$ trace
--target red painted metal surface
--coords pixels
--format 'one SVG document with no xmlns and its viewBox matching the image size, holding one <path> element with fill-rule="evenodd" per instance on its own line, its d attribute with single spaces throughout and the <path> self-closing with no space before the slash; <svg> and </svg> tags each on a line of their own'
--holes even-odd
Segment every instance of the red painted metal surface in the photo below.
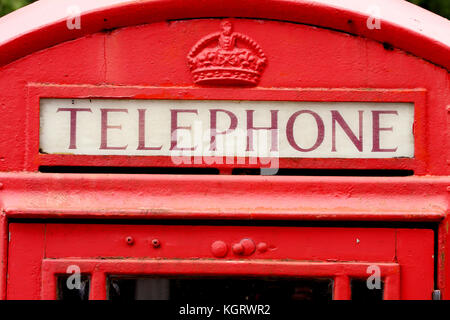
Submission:
<svg viewBox="0 0 450 320">
<path fill-rule="evenodd" d="M 66 32 L 67 5 L 57 0 L 45 0 L 24 8 L 2 20 L 0 42 L 2 49 L 0 56 L 4 63 L 11 61 L 30 53 L 69 40 L 104 30 L 119 27 L 179 19 L 213 17 L 244 17 L 260 19 L 272 19 L 320 26 L 366 37 L 381 42 L 388 42 L 395 46 L 448 68 L 449 64 L 448 57 L 449 36 L 447 31 L 448 23 L 446 19 L 406 2 L 402 1 L 380 0 L 372 1 L 371 5 L 379 7 L 381 11 L 381 22 L 384 28 L 368 30 L 366 21 L 369 16 L 370 6 L 358 0 L 317 0 L 313 1 L 293 0 L 274 0 L 262 2 L 258 0 L 217 0 L 205 2 L 178 0 L 138 1 L 116 0 L 99 0 L 95 1 L 81 0 L 76 3 L 82 15 L 84 25 L 82 29 Z"/>
<path fill-rule="evenodd" d="M 147 99 L 226 99 L 322 101 L 347 101 L 416 102 L 416 159 L 369 159 L 281 159 L 281 164 L 290 167 L 315 168 L 379 168 L 412 169 L 419 175 L 429 174 L 436 175 L 447 174 L 449 167 L 445 158 L 441 156 L 441 146 L 445 144 L 446 136 L 441 133 L 447 130 L 444 114 L 449 97 L 447 70 L 397 50 L 386 50 L 380 43 L 332 31 L 301 25 L 271 21 L 256 22 L 244 19 L 235 19 L 235 28 L 243 30 L 258 41 L 270 59 L 259 86 L 251 89 L 223 88 L 214 87 L 204 88 L 194 87 L 185 56 L 200 37 L 217 30 L 217 21 L 213 19 L 159 23 L 121 29 L 106 33 L 99 33 L 44 50 L 3 67 L 0 84 L 6 94 L 2 96 L 4 126 L 0 130 L 1 135 L 0 150 L 9 150 L 0 160 L 0 169 L 4 171 L 36 171 L 39 165 L 91 165 L 102 166 L 126 165 L 130 166 L 167 165 L 169 160 L 157 157 L 153 158 L 110 156 L 106 157 L 74 157 L 39 155 L 37 143 L 38 131 L 38 97 L 101 97 Z M 148 39 L 160 44 L 148 50 L 150 43 Z M 290 43 L 286 50 L 283 43 Z M 169 46 L 172 54 L 166 54 Z"/>
<path fill-rule="evenodd" d="M 367 278 L 367 267 L 374 264 L 380 268 L 382 278 L 386 285 L 384 293 L 386 299 L 428 299 L 433 286 L 433 231 L 414 229 L 321 228 L 277 227 L 172 226 L 70 224 L 28 224 L 12 223 L 11 230 L 8 295 L 9 299 L 23 298 L 25 290 L 29 299 L 54 299 L 56 295 L 56 275 L 65 274 L 69 265 L 78 265 L 82 273 L 92 275 L 91 299 L 106 299 L 105 282 L 108 275 L 173 275 L 178 274 L 201 275 L 258 276 L 269 275 L 307 277 L 330 277 L 334 279 L 334 299 L 350 299 L 349 279 L 354 278 Z M 256 252 L 244 257 L 229 250 L 223 258 L 216 258 L 211 251 L 211 243 L 220 240 L 229 245 L 250 238 L 256 243 L 264 242 L 268 243 L 268 252 Z M 154 249 L 150 243 L 155 236 L 161 241 L 161 248 Z M 131 236 L 135 241 L 131 247 L 123 240 Z"/>
<path fill-rule="evenodd" d="M 92 274 L 92 291 L 90 295 L 90 300 L 103 300 L 107 299 L 106 288 L 106 281 L 108 274 L 126 276 L 153 276 L 157 275 L 170 276 L 176 275 L 205 276 L 253 276 L 260 277 L 269 276 L 311 278 L 332 278 L 334 282 L 333 299 L 338 300 L 350 300 L 351 296 L 349 277 L 358 278 L 367 278 L 367 268 L 372 264 L 368 263 L 300 262 L 281 262 L 252 260 L 245 263 L 234 261 L 186 260 L 119 260 L 77 260 L 67 259 L 49 260 L 45 259 L 42 263 L 42 281 L 40 297 L 32 297 L 48 300 L 53 300 L 57 298 L 56 282 L 57 276 L 66 273 L 67 267 L 71 265 L 79 265 L 83 273 Z M 400 276 L 400 266 L 395 263 L 379 263 L 379 268 L 384 276 L 382 280 L 393 283 L 386 286 L 383 297 L 387 300 L 400 300 L 399 280 Z M 424 298 L 417 295 L 417 299 Z"/>
<path fill-rule="evenodd" d="M 0 298 L 53 297 L 54 290 L 41 285 L 41 263 L 47 264 L 46 247 L 57 253 L 54 257 L 67 257 L 58 245 L 64 225 L 27 224 L 16 224 L 16 236 L 8 223 L 11 218 L 100 219 L 123 219 L 128 221 L 136 219 L 189 219 L 410 222 L 429 222 L 438 229 L 437 252 L 433 252 L 433 238 L 429 230 L 366 229 L 360 231 L 373 239 L 389 239 L 389 244 L 358 256 L 357 251 L 349 251 L 347 258 L 400 264 L 401 279 L 388 278 L 393 287 L 402 287 L 400 294 L 391 290 L 384 298 L 429 298 L 434 284 L 423 279 L 433 276 L 434 270 L 428 260 L 432 254 L 437 254 L 437 282 L 434 288 L 441 289 L 445 299 L 450 299 L 450 257 L 448 222 L 450 191 L 450 133 L 449 22 L 404 1 L 380 0 L 372 2 L 381 8 L 381 29 L 367 29 L 367 3 L 358 0 L 270 1 L 237 0 L 200 2 L 171 0 L 145 1 L 77 0 L 81 13 L 81 29 L 68 30 L 66 26 L 66 4 L 56 0 L 41 0 L 0 20 L 0 107 L 2 123 L 0 127 L 0 242 Z M 106 98 L 211 100 L 220 99 L 255 100 L 413 102 L 415 106 L 415 159 L 280 159 L 280 166 L 287 168 L 344 169 L 393 169 L 414 171 L 413 177 L 287 177 L 78 174 L 46 174 L 38 172 L 40 166 L 78 166 L 121 167 L 172 166 L 168 157 L 85 156 L 39 154 L 39 98 Z M 231 17 L 236 30 L 254 39 L 263 49 L 269 61 L 256 88 L 202 87 L 195 85 L 186 58 L 193 46 L 206 35 L 217 32 L 219 23 L 214 17 Z M 110 227 L 80 231 L 98 245 L 65 248 L 79 258 L 88 258 L 91 250 L 102 249 L 104 254 L 117 252 L 103 240 L 120 232 Z M 347 274 L 335 275 L 335 298 L 348 298 L 350 290 Z M 105 298 L 104 271 L 93 274 L 93 298 Z M 244 235 L 227 240 L 234 233 L 229 228 L 218 240 L 224 241 L 230 254 L 232 246 L 243 239 Z M 136 250 L 130 259 L 139 257 L 139 236 L 125 235 L 134 237 L 132 247 L 121 237 L 122 250 Z M 310 255 L 319 254 L 321 246 L 330 242 L 319 238 Z M 344 241 L 347 230 L 333 229 L 330 234 Z M 252 239 L 270 244 L 265 231 Z M 43 236 L 46 227 L 55 240 L 45 242 Z M 418 272 L 422 285 L 412 286 L 413 278 Z M 19 278 L 27 273 L 34 281 L 27 283 Z M 212 258 L 211 241 L 203 253 Z M 399 251 L 395 259 L 391 259 L 393 245 Z M 295 251 L 290 250 L 273 258 L 280 259 Z M 8 241 L 9 232 L 20 244 Z M 165 251 L 163 239 L 160 235 L 161 249 Z M 415 258 L 415 254 L 424 254 L 426 258 Z M 309 259 L 305 254 L 295 259 Z M 333 253 L 324 252 L 322 259 Z M 395 230 L 397 239 L 391 239 Z"/>
<path fill-rule="evenodd" d="M 2 195 L 3 207 L 9 218 L 47 218 L 56 217 L 79 218 L 187 219 L 306 220 L 399 221 L 441 221 L 446 215 L 448 196 L 446 189 L 448 178 L 428 177 L 281 177 L 206 175 L 198 176 L 184 175 L 39 174 L 26 173 L 2 173 L 0 177 L 5 185 Z"/>
<path fill-rule="evenodd" d="M 7 268 L 8 254 L 7 250 L 8 246 L 8 224 L 6 215 L 2 211 L 0 214 L 0 273 L 0 300 L 6 300 L 6 280 Z"/>
</svg>

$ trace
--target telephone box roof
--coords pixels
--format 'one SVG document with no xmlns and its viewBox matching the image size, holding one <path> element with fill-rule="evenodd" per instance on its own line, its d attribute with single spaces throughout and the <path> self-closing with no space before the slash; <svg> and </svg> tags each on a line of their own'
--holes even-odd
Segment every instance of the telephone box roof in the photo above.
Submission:
<svg viewBox="0 0 450 320">
<path fill-rule="evenodd" d="M 359 0 L 178 0 L 78 0 L 74 2 L 55 0 L 40 0 L 0 19 L 0 67 L 24 56 L 60 43 L 105 30 L 166 20 L 220 17 L 238 17 L 279 20 L 318 26 L 369 38 L 406 51 L 440 66 L 450 69 L 450 21 L 403 0 L 374 0 L 369 3 Z M 81 14 L 81 29 L 67 29 L 68 7 L 75 6 Z M 367 27 L 367 21 L 373 13 L 380 14 L 381 29 Z"/>
</svg>

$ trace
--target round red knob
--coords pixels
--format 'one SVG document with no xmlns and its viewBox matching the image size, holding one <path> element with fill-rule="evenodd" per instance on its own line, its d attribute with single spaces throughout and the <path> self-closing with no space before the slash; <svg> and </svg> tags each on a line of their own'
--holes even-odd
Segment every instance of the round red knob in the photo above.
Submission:
<svg viewBox="0 0 450 320">
<path fill-rule="evenodd" d="M 261 243 L 258 243 L 257 248 L 260 253 L 263 253 L 267 251 L 268 250 L 268 246 L 267 243 L 263 242 L 259 242 Z"/>
<path fill-rule="evenodd" d="M 235 253 L 237 255 L 241 255 L 248 256 L 254 253 L 256 247 L 252 239 L 243 239 L 238 243 L 234 244 L 232 248 L 234 254 Z"/>
<path fill-rule="evenodd" d="M 226 256 L 228 249 L 227 245 L 225 242 L 221 241 L 214 241 L 216 242 L 212 243 L 211 248 L 212 254 L 216 257 L 221 258 Z"/>
<path fill-rule="evenodd" d="M 244 248 L 243 253 L 245 256 L 248 256 L 254 253 L 256 248 L 255 243 L 250 239 L 244 239 L 240 242 L 243 247 Z"/>
<path fill-rule="evenodd" d="M 244 253 L 244 248 L 242 244 L 241 243 L 237 243 L 232 246 L 233 253 L 237 255 L 240 255 Z"/>
</svg>

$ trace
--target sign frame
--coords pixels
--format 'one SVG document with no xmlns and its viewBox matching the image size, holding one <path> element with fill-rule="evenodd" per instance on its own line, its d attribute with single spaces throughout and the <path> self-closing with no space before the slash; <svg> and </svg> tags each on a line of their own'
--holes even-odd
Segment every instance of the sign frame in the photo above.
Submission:
<svg viewBox="0 0 450 320">
<path fill-rule="evenodd" d="M 40 166 L 80 166 L 113 167 L 189 167 L 226 169 L 239 168 L 260 168 L 260 163 L 230 164 L 205 163 L 197 164 L 193 161 L 175 165 L 169 156 L 90 155 L 50 154 L 40 153 L 39 146 L 40 108 L 40 99 L 72 99 L 141 99 L 224 100 L 330 102 L 399 102 L 414 103 L 414 158 L 386 158 L 382 159 L 368 158 L 279 158 L 279 168 L 308 169 L 413 170 L 415 174 L 425 174 L 427 166 L 426 115 L 426 89 L 419 89 L 327 88 L 266 88 L 250 89 L 246 88 L 178 87 L 115 86 L 69 85 L 31 83 L 28 85 L 27 106 L 27 153 L 25 159 L 26 170 L 38 171 Z"/>
</svg>

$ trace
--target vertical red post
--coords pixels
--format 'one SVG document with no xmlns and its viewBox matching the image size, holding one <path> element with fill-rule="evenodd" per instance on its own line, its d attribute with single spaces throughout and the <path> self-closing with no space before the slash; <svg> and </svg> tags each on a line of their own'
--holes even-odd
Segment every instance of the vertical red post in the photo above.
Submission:
<svg viewBox="0 0 450 320">
<path fill-rule="evenodd" d="M 91 280 L 89 298 L 91 300 L 106 300 L 106 276 L 104 272 L 102 271 L 94 271 L 91 276 Z"/>
<path fill-rule="evenodd" d="M 57 278 L 55 272 L 49 266 L 44 263 L 42 265 L 42 271 L 41 290 L 41 294 L 40 299 L 43 300 L 56 300 L 58 299 L 57 290 Z"/>
<path fill-rule="evenodd" d="M 399 300 L 400 298 L 400 270 L 397 270 L 399 271 L 395 274 L 387 276 L 385 279 L 383 298 L 385 300 Z"/>
<path fill-rule="evenodd" d="M 350 281 L 348 276 L 344 275 L 339 275 L 334 278 L 334 286 L 333 299 L 336 300 L 350 300 L 351 298 L 351 294 Z"/>
<path fill-rule="evenodd" d="M 6 288 L 7 266 L 7 259 L 8 237 L 8 227 L 6 214 L 2 211 L 0 214 L 0 300 L 6 300 Z"/>
</svg>

